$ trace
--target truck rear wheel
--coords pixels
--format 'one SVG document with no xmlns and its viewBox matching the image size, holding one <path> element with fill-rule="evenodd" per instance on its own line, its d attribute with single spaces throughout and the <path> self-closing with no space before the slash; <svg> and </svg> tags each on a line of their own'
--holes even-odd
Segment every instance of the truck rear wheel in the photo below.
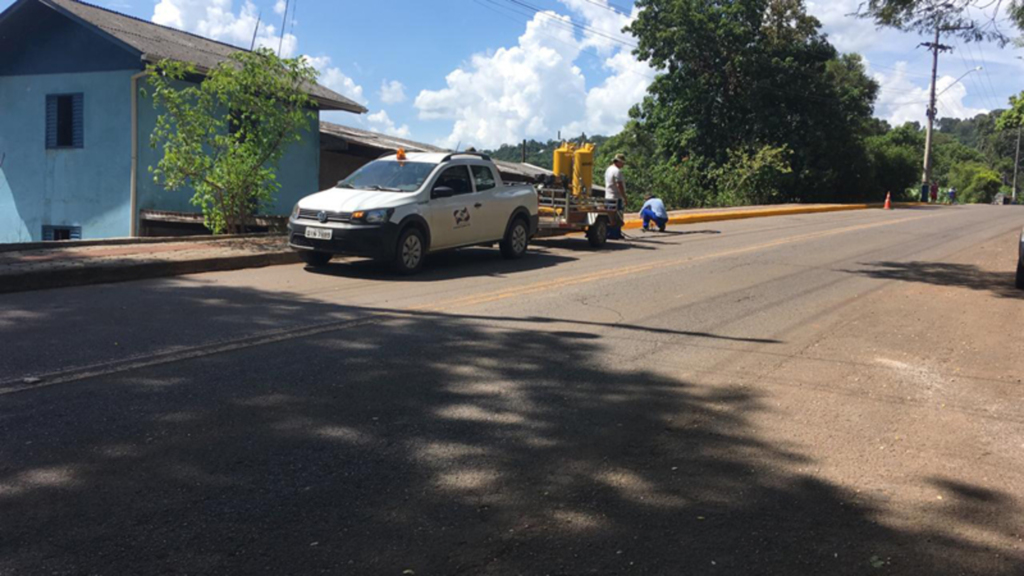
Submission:
<svg viewBox="0 0 1024 576">
<path fill-rule="evenodd" d="M 517 259 L 522 257 L 526 252 L 529 240 L 529 233 L 526 222 L 521 217 L 517 217 L 511 224 L 506 233 L 505 237 L 500 243 L 500 249 L 503 256 L 507 259 Z"/>
<path fill-rule="evenodd" d="M 606 244 L 607 238 L 608 222 L 606 217 L 599 217 L 594 224 L 590 225 L 587 231 L 587 238 L 591 247 L 600 248 Z"/>
</svg>

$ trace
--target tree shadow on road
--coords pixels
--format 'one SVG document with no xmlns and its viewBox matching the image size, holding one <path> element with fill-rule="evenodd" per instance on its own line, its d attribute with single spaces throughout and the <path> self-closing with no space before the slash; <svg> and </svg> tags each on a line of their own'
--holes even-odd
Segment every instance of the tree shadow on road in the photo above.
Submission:
<svg viewBox="0 0 1024 576">
<path fill-rule="evenodd" d="M 528 318 L 507 322 L 455 313 L 388 314 L 228 286 L 189 286 L 179 282 L 154 285 L 155 294 L 197 320 L 216 322 L 225 303 L 242 302 L 274 316 L 326 316 L 360 321 L 346 328 L 294 334 L 266 343 L 0 398 L 0 542 L 0 573 L 180 573 L 487 574 L 865 574 L 882 558 L 881 574 L 1014 574 L 1019 561 L 949 533 L 888 527 L 884 521 L 884 505 L 803 472 L 815 464 L 793 447 L 763 442 L 750 420 L 772 406 L 749 386 L 703 386 L 647 368 L 642 360 L 616 357 L 610 340 L 636 338 L 636 331 L 583 323 L 541 328 Z M 1001 501 L 1007 519 L 1022 513 L 1011 501 Z M 694 338 L 682 331 L 660 338 Z"/>
<path fill-rule="evenodd" d="M 940 286 L 961 287 L 979 291 L 986 291 L 1000 297 L 1024 299 L 1024 291 L 1015 288 L 1015 270 L 1011 268 L 1007 272 L 983 270 L 976 265 L 927 261 L 895 262 L 882 261 L 863 264 L 871 268 L 860 270 L 848 270 L 847 272 L 864 275 L 872 278 L 931 284 Z M 1011 262 L 1008 266 L 1015 266 L 1016 262 Z"/>
</svg>

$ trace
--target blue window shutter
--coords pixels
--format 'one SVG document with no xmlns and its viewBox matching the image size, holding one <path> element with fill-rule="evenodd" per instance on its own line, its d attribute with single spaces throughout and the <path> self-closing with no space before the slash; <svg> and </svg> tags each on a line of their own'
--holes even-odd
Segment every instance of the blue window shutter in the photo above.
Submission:
<svg viewBox="0 0 1024 576">
<path fill-rule="evenodd" d="M 57 148 L 57 107 L 57 95 L 46 95 L 46 115 L 45 122 L 46 148 Z"/>
<path fill-rule="evenodd" d="M 42 235 L 42 241 L 53 241 L 54 237 L 54 232 L 53 227 L 49 226 L 43 226 Z"/>
<path fill-rule="evenodd" d="M 80 226 L 70 227 L 70 240 L 81 240 L 82 233 L 82 229 Z"/>
<path fill-rule="evenodd" d="M 73 101 L 72 106 L 73 110 L 72 125 L 72 146 L 76 148 L 82 148 L 84 144 L 84 98 L 82 93 L 73 94 Z"/>
</svg>

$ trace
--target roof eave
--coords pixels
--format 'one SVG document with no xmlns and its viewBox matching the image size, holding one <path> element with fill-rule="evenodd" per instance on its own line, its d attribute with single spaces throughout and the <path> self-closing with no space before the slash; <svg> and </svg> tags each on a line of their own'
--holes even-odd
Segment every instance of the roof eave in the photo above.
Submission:
<svg viewBox="0 0 1024 576">
<path fill-rule="evenodd" d="M 345 111 L 360 114 L 368 112 L 368 109 L 356 103 L 349 103 L 329 98 L 322 97 L 307 93 L 317 104 L 319 110 L 326 111 Z M 149 54 L 142 54 L 141 59 L 146 62 L 154 64 L 158 63 L 161 59 Z M 210 72 L 210 68 L 197 65 L 193 63 L 194 68 L 197 73 L 205 76 Z"/>
<path fill-rule="evenodd" d="M 345 111 L 357 114 L 362 114 L 368 112 L 368 109 L 358 104 L 351 104 L 331 99 L 319 97 L 311 96 L 317 103 L 320 110 L 325 111 Z"/>
</svg>

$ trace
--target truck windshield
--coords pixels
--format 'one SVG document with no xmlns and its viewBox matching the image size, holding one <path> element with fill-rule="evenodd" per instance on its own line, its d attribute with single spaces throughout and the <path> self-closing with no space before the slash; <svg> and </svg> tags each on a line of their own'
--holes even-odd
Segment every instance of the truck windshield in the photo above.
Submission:
<svg viewBox="0 0 1024 576">
<path fill-rule="evenodd" d="M 432 163 L 386 160 L 376 160 L 363 166 L 337 184 L 338 188 L 347 188 L 411 192 L 419 189 L 436 165 Z"/>
</svg>

